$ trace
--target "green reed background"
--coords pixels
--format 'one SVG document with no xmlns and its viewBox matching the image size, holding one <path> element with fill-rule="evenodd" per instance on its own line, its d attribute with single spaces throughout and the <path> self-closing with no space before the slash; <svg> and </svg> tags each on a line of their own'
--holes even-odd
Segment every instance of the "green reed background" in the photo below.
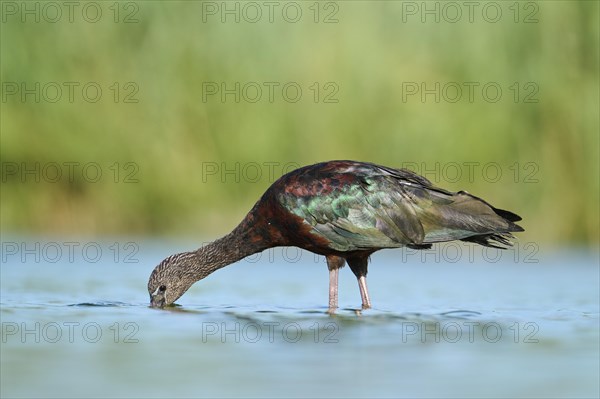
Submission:
<svg viewBox="0 0 600 399">
<path fill-rule="evenodd" d="M 471 21 L 467 8 L 459 2 L 462 18 L 446 2 L 296 2 L 303 14 L 296 24 L 283 17 L 284 1 L 275 4 L 272 23 L 263 2 L 257 2 L 263 14 L 255 23 L 256 13 L 244 2 L 226 2 L 230 9 L 240 8 L 240 20 L 219 13 L 222 2 L 171 1 L 96 2 L 82 13 L 88 2 L 77 3 L 71 22 L 63 5 L 61 19 L 46 2 L 39 3 L 39 17 L 23 14 L 24 2 L 2 2 L 1 49 L 2 96 L 0 153 L 2 161 L 1 232 L 45 234 L 118 234 L 214 236 L 230 231 L 271 183 L 271 172 L 278 178 L 286 165 L 302 165 L 330 159 L 359 159 L 397 167 L 410 166 L 448 190 L 464 189 L 523 216 L 524 240 L 597 246 L 599 237 L 599 156 L 598 3 L 594 1 L 506 2 L 478 2 Z M 231 95 L 207 95 L 206 88 L 220 87 L 222 81 L 231 89 L 240 81 L 240 102 Z M 281 88 L 289 82 L 303 91 L 297 103 L 284 99 Z M 91 82 L 103 90 L 97 102 L 86 101 L 81 89 Z M 439 103 L 434 94 L 408 93 L 424 83 L 431 90 L 439 83 Z M 100 165 L 102 177 L 94 183 L 95 169 L 81 169 L 92 161 Z M 483 86 L 501 87 L 503 95 L 494 103 L 495 92 L 482 93 Z M 22 96 L 21 85 L 34 90 L 39 82 L 39 103 L 33 94 Z M 40 168 L 38 183 L 35 174 L 22 175 L 22 168 Z M 54 179 L 53 162 L 62 165 L 62 178 Z M 213 174 L 215 167 L 235 170 L 238 163 L 238 173 Z M 272 103 L 265 82 L 276 82 Z M 97 7 L 103 12 L 97 22 L 88 21 Z M 72 103 L 65 82 L 75 82 Z M 262 87 L 262 98 L 252 101 L 256 86 Z M 424 4 L 440 15 L 422 14 Z M 472 100 L 465 82 L 474 82 Z M 284 16 L 294 20 L 296 5 Z M 71 179 L 66 163 L 75 162 Z M 457 85 L 463 94 L 455 103 Z M 55 85 L 63 87 L 57 100 Z M 503 14 L 495 19 L 497 5 Z"/>
</svg>

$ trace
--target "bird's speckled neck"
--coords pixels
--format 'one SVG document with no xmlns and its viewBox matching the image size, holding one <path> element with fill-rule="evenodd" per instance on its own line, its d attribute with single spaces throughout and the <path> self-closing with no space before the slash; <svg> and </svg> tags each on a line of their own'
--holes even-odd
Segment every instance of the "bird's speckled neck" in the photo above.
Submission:
<svg viewBox="0 0 600 399">
<path fill-rule="evenodd" d="M 196 259 L 192 269 L 198 273 L 194 276 L 196 281 L 203 278 L 221 268 L 258 252 L 262 251 L 270 246 L 265 240 L 250 235 L 244 224 L 241 224 L 230 233 L 202 247 L 195 251 Z"/>
</svg>

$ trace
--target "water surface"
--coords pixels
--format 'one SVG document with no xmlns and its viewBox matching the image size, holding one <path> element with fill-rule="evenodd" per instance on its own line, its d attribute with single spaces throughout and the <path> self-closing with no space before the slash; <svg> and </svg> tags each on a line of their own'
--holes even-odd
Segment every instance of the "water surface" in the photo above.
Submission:
<svg viewBox="0 0 600 399">
<path fill-rule="evenodd" d="M 599 397 L 599 284 L 598 253 L 581 251 L 538 251 L 521 243 L 519 251 L 506 251 L 500 257 L 463 245 L 461 254 L 454 247 L 425 255 L 408 251 L 383 251 L 373 256 L 368 279 L 374 310 L 359 312 L 360 298 L 355 278 L 347 267 L 340 274 L 340 308 L 337 316 L 326 315 L 328 274 L 323 261 L 306 252 L 279 249 L 232 265 L 198 283 L 169 310 L 149 309 L 146 284 L 150 271 L 165 255 L 194 246 L 190 244 L 118 239 L 99 243 L 100 257 L 91 252 L 98 247 L 82 243 L 69 254 L 64 241 L 11 239 L 3 242 L 1 281 L 1 396 L 10 397 L 361 397 Z M 60 254 L 48 242 L 64 248 Z M 6 242 L 17 243 L 17 250 Z"/>
</svg>

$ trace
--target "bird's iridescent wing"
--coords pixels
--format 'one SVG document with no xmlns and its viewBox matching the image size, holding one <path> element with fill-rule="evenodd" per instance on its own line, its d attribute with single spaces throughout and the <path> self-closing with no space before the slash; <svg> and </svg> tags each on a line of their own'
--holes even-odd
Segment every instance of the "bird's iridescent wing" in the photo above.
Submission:
<svg viewBox="0 0 600 399">
<path fill-rule="evenodd" d="M 519 220 L 518 216 L 495 208 L 484 201 L 465 192 L 452 193 L 435 187 L 426 179 L 407 170 L 398 170 L 363 163 L 358 167 L 341 167 L 317 174 L 310 170 L 295 181 L 302 190 L 289 190 L 278 198 L 284 207 L 310 225 L 311 233 L 328 240 L 330 248 L 340 251 L 350 251 L 379 248 L 389 248 L 405 246 L 425 248 L 436 242 L 467 239 L 474 236 L 523 230 L 513 222 Z M 489 236 L 494 240 L 498 241 L 496 236 Z"/>
</svg>

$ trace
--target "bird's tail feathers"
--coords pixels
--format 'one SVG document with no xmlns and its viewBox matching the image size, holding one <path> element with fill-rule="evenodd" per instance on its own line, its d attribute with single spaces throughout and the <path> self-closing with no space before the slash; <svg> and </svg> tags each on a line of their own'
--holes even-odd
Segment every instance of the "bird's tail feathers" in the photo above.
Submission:
<svg viewBox="0 0 600 399">
<path fill-rule="evenodd" d="M 516 238 L 512 234 L 508 233 L 492 233 L 494 234 L 477 235 L 461 239 L 461 241 L 477 243 L 478 244 L 488 247 L 500 249 L 507 249 L 513 246 L 514 244 L 512 240 Z"/>
</svg>

